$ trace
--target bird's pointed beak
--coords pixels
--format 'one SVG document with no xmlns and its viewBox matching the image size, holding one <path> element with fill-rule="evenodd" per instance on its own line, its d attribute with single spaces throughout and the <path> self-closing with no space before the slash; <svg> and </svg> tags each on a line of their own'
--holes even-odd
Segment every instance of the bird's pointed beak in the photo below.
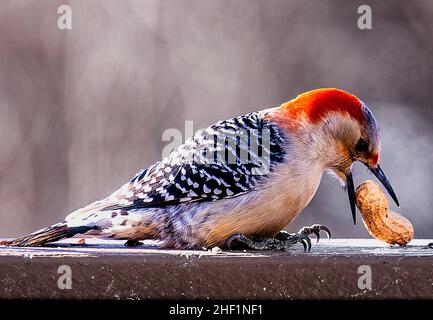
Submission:
<svg viewBox="0 0 433 320">
<path fill-rule="evenodd" d="M 399 202 L 392 187 L 385 174 L 379 165 L 376 165 L 376 167 L 371 167 L 367 165 L 367 166 L 372 173 L 374 174 L 383 185 L 385 187 L 389 194 L 397 205 L 398 206 L 399 206 Z"/>
<path fill-rule="evenodd" d="M 355 196 L 355 190 L 353 180 L 352 173 L 350 170 L 349 172 L 346 176 L 346 186 L 348 194 L 351 209 L 354 225 L 356 225 L 356 215 Z"/>
</svg>

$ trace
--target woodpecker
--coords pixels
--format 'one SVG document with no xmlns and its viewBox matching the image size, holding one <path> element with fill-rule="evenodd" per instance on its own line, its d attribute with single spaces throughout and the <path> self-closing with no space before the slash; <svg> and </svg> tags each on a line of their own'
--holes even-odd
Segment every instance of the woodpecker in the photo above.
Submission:
<svg viewBox="0 0 433 320">
<path fill-rule="evenodd" d="M 382 183 L 397 204 L 398 200 L 389 182 L 379 164 L 381 146 L 379 128 L 375 118 L 365 103 L 350 93 L 334 88 L 323 88 L 304 93 L 279 106 L 218 122 L 200 131 L 162 160 L 137 173 L 133 178 L 109 196 L 71 213 L 61 222 L 13 240 L 4 241 L 2 245 L 17 246 L 36 246 L 81 234 L 104 238 L 126 240 L 127 245 L 138 245 L 140 240 L 151 239 L 160 240 L 161 247 L 182 249 L 207 248 L 217 246 L 228 248 L 239 245 L 254 249 L 286 250 L 296 243 L 301 243 L 308 252 L 312 246 L 309 235 L 316 234 L 318 240 L 320 231 L 325 231 L 330 236 L 330 230 L 321 224 L 303 228 L 297 233 L 292 234 L 281 230 L 297 217 L 314 196 L 324 172 L 328 171 L 336 176 L 348 193 L 353 222 L 356 223 L 355 195 L 351 169 L 354 161 L 359 161 L 366 165 Z"/>
</svg>

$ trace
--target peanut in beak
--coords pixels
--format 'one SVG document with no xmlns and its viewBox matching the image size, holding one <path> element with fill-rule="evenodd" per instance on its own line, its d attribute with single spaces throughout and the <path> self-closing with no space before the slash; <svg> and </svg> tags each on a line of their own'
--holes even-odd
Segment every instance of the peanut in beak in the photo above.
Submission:
<svg viewBox="0 0 433 320">
<path fill-rule="evenodd" d="M 362 216 L 365 225 L 369 233 L 375 238 L 390 244 L 394 244 L 405 245 L 413 239 L 414 234 L 414 230 L 411 222 L 398 213 L 395 212 L 389 209 L 388 201 L 386 195 L 379 185 L 368 179 L 356 188 L 356 204 Z"/>
</svg>

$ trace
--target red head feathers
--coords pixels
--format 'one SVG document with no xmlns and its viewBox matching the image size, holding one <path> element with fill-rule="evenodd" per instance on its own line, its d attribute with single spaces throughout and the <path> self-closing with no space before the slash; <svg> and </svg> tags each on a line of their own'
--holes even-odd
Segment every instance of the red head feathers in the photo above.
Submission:
<svg viewBox="0 0 433 320">
<path fill-rule="evenodd" d="M 313 90 L 299 95 L 294 99 L 285 103 L 281 106 L 284 111 L 285 115 L 288 119 L 304 119 L 314 123 L 318 122 L 327 114 L 333 112 L 338 112 L 344 115 L 350 115 L 353 119 L 358 120 L 360 124 L 364 124 L 365 118 L 361 102 L 358 98 L 351 94 L 342 90 L 333 88 L 324 88 L 322 89 Z"/>
</svg>

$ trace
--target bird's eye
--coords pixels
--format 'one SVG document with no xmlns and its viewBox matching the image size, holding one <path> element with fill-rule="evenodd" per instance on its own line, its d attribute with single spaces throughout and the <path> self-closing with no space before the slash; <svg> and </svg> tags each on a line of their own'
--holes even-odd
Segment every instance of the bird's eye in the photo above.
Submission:
<svg viewBox="0 0 433 320">
<path fill-rule="evenodd" d="M 358 152 L 364 152 L 368 151 L 368 145 L 366 141 L 362 138 L 360 138 L 355 147 L 355 150 Z"/>
</svg>

